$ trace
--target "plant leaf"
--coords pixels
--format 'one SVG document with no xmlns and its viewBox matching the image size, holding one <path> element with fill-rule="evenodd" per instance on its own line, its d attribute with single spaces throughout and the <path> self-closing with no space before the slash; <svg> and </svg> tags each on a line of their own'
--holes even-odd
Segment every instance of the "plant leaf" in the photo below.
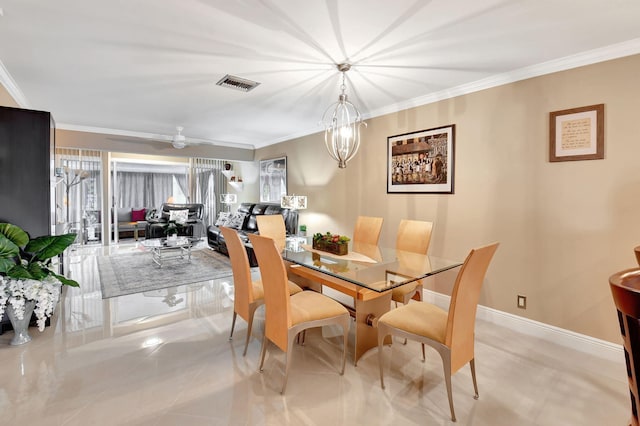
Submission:
<svg viewBox="0 0 640 426">
<path fill-rule="evenodd" d="M 22 265 L 15 265 L 7 271 L 7 276 L 17 279 L 33 279 L 33 277 L 27 268 L 26 268 Z"/>
<path fill-rule="evenodd" d="M 18 245 L 17 245 L 3 234 L 0 232 L 0 259 L 6 262 L 10 262 L 11 266 L 16 263 L 15 258 L 20 255 L 20 250 Z"/>
<path fill-rule="evenodd" d="M 0 223 L 0 233 L 12 242 L 19 247 L 25 246 L 29 241 L 29 237 L 27 233 L 19 227 L 15 225 L 8 223 Z"/>
<path fill-rule="evenodd" d="M 63 285 L 67 285 L 73 287 L 79 287 L 79 283 L 74 280 L 70 279 L 67 278 L 61 275 L 56 274 L 52 272 L 51 274 L 55 276 L 58 280 L 60 280 Z"/>
<path fill-rule="evenodd" d="M 0 257 L 0 273 L 6 273 L 15 265 L 15 261 L 13 259 L 9 259 Z"/>
<path fill-rule="evenodd" d="M 72 233 L 68 234 L 52 236 L 42 236 L 31 240 L 25 247 L 25 251 L 29 253 L 33 253 L 34 257 L 38 260 L 44 261 L 60 254 L 76 240 L 76 234 Z"/>
<path fill-rule="evenodd" d="M 43 269 L 41 265 L 38 263 L 30 263 L 27 268 L 29 273 L 33 279 L 40 281 L 47 277 L 50 273 L 48 269 Z"/>
</svg>

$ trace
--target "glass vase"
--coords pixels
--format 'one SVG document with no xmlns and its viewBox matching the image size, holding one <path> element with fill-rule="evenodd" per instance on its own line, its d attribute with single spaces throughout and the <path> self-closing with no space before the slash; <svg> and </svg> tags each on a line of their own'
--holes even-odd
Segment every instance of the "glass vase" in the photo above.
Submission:
<svg viewBox="0 0 640 426">
<path fill-rule="evenodd" d="M 15 334 L 9 345 L 21 345 L 27 343 L 31 340 L 28 330 L 29 325 L 36 303 L 34 300 L 25 302 L 23 319 L 19 319 L 14 311 L 13 307 L 9 302 L 6 306 L 5 312 L 9 318 Z"/>
</svg>

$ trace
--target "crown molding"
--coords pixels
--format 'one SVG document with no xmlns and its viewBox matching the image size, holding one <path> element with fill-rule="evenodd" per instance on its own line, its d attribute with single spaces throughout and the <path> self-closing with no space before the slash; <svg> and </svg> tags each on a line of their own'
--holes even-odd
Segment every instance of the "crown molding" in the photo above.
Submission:
<svg viewBox="0 0 640 426">
<path fill-rule="evenodd" d="M 448 99 L 531 78 L 606 61 L 640 53 L 640 38 L 588 51 L 503 73 L 488 77 L 480 80 L 412 99 L 374 110 L 366 114 L 363 114 L 363 118 L 372 118 Z"/>
<path fill-rule="evenodd" d="M 404 101 L 373 110 L 363 115 L 363 119 L 369 119 L 445 100 L 491 88 L 516 82 L 544 75 L 629 56 L 640 53 L 640 38 L 576 54 L 566 57 L 530 66 L 499 74 L 444 90 Z M 280 138 L 260 143 L 255 147 L 263 147 L 316 133 L 323 129 L 316 127 Z"/>
<path fill-rule="evenodd" d="M 56 123 L 56 128 L 62 130 L 101 134 L 117 136 L 130 137 L 168 142 L 172 142 L 173 135 L 164 135 L 141 132 L 106 128 L 77 125 L 66 123 Z M 221 146 L 234 148 L 251 150 L 255 149 L 253 145 L 223 141 L 192 138 L 187 136 L 187 141 L 191 141 L 201 145 Z"/>
<path fill-rule="evenodd" d="M 11 96 L 21 108 L 31 108 L 31 106 L 27 99 L 13 79 L 5 67 L 1 60 L 0 62 L 0 84 L 2 84 Z"/>
<path fill-rule="evenodd" d="M 496 75 L 458 86 L 373 110 L 363 115 L 363 119 L 369 119 L 440 101 L 531 78 L 628 56 L 640 53 L 640 37 L 628 41 L 592 50 Z M 230 147 L 249 149 L 256 149 L 321 132 L 322 128 L 318 125 L 314 127 L 282 137 L 253 144 L 236 143 L 232 142 L 190 139 L 198 142 Z M 171 136 L 160 137 L 152 134 L 59 123 L 57 127 L 62 129 L 69 130 L 153 139 L 164 139 L 171 140 Z M 0 81 L 21 108 L 31 108 L 30 104 L 0 60 Z"/>
</svg>

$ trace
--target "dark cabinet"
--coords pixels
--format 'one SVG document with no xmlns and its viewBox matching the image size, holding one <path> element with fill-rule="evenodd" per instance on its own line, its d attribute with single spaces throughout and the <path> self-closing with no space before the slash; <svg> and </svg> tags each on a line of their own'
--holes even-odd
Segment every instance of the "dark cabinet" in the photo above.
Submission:
<svg viewBox="0 0 640 426">
<path fill-rule="evenodd" d="M 52 192 L 54 148 L 54 126 L 50 112 L 37 111 L 5 107 L 0 107 L 0 221 L 14 223 L 29 233 L 31 237 L 50 234 L 53 221 L 52 214 Z"/>
<path fill-rule="evenodd" d="M 5 107 L 0 107 L 0 222 L 10 222 L 23 228 L 32 237 L 51 234 L 53 219 L 52 197 L 53 167 L 55 143 L 54 131 L 55 127 L 51 114 L 47 112 Z M 0 328 L 0 334 L 5 325 L 8 319 L 3 318 Z"/>
</svg>

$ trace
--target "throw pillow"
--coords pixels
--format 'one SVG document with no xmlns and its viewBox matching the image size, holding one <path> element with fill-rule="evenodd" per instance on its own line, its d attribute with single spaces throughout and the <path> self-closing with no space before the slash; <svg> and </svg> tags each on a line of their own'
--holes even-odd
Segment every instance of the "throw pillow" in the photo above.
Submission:
<svg viewBox="0 0 640 426">
<path fill-rule="evenodd" d="M 244 223 L 245 217 L 246 219 L 246 214 L 244 213 L 234 213 L 234 214 L 230 216 L 228 220 L 224 226 L 231 227 L 229 228 L 241 229 Z"/>
<path fill-rule="evenodd" d="M 227 222 L 231 214 L 230 212 L 220 212 L 217 219 L 215 223 L 215 226 L 226 226 L 226 222 Z"/>
<path fill-rule="evenodd" d="M 186 223 L 188 216 L 188 209 L 184 209 L 186 210 L 171 210 L 170 213 L 169 221 L 174 221 L 177 223 L 182 224 Z"/>
<path fill-rule="evenodd" d="M 138 210 L 134 209 L 131 210 L 131 221 L 135 222 L 138 221 L 145 221 L 146 217 L 146 208 L 143 208 Z"/>
</svg>

